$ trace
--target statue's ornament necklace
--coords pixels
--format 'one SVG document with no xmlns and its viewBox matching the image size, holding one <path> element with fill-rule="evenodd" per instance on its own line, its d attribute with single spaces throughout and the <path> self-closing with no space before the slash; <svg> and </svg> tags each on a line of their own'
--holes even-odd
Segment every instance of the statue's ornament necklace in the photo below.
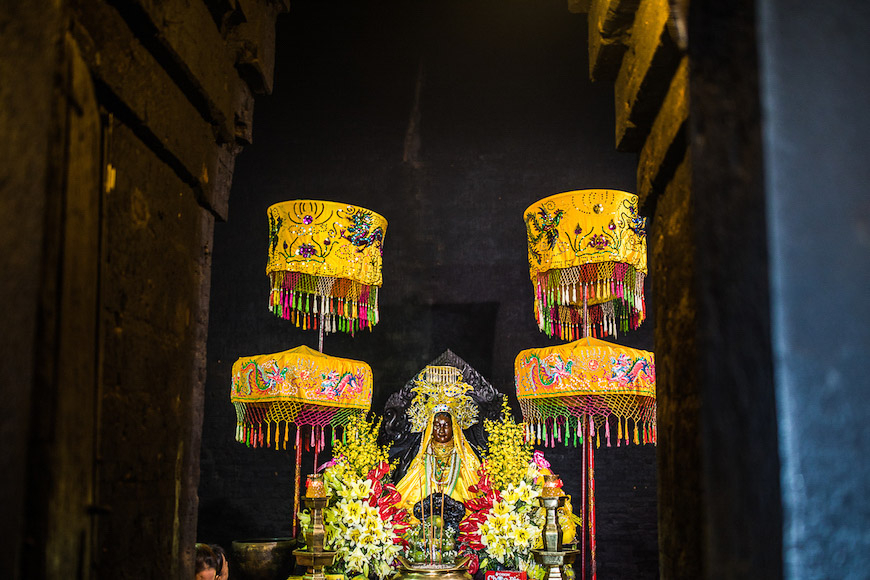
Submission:
<svg viewBox="0 0 870 580">
<path fill-rule="evenodd" d="M 455 486 L 461 461 L 454 447 L 453 441 L 442 443 L 431 441 L 429 451 L 426 455 L 426 467 L 427 481 L 437 487 L 437 490 L 450 494 Z"/>
</svg>

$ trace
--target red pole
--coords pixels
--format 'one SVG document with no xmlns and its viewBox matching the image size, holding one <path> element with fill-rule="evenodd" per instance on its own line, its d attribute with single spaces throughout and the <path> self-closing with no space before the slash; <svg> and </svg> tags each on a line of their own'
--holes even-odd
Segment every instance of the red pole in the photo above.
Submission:
<svg viewBox="0 0 870 580">
<path fill-rule="evenodd" d="M 588 455 L 587 453 L 588 467 L 587 471 L 589 491 L 589 521 L 590 545 L 591 567 L 591 579 L 596 580 L 597 576 L 596 563 L 596 531 L 595 505 L 594 462 L 594 452 L 592 444 L 592 437 L 587 437 L 588 443 Z M 590 417 L 590 435 L 594 430 L 594 423 Z"/>
<path fill-rule="evenodd" d="M 302 450 L 300 433 L 301 429 L 301 425 L 297 425 L 296 428 L 295 451 L 295 463 L 294 488 L 293 526 L 292 527 L 294 540 L 297 534 L 297 529 L 300 494 L 300 475 Z"/>
<path fill-rule="evenodd" d="M 589 437 L 586 417 L 579 418 L 582 424 L 578 425 L 582 434 L 581 447 L 581 459 L 582 467 L 581 490 L 582 516 L 580 533 L 581 553 L 581 580 L 585 580 L 586 576 L 586 549 L 587 527 L 587 491 L 586 480 L 587 478 L 586 443 Z"/>
</svg>

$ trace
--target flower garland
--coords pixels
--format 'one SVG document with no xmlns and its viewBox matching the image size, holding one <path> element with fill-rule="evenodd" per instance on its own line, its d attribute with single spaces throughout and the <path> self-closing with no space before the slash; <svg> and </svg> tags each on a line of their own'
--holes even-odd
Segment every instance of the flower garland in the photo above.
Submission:
<svg viewBox="0 0 870 580">
<path fill-rule="evenodd" d="M 393 468 L 386 460 L 387 448 L 378 446 L 376 440 L 379 423 L 370 423 L 363 417 L 356 417 L 348 424 L 346 441 L 336 443 L 333 460 L 328 463 L 324 473 L 325 486 L 336 498 L 324 509 L 325 547 L 337 552 L 336 562 L 330 571 L 350 575 L 354 573 L 383 579 L 393 574 L 398 559 L 408 544 L 403 537 L 407 531 L 409 515 L 407 511 L 396 506 L 402 498 L 389 478 Z M 307 526 L 311 514 L 300 513 L 300 520 Z"/>
</svg>

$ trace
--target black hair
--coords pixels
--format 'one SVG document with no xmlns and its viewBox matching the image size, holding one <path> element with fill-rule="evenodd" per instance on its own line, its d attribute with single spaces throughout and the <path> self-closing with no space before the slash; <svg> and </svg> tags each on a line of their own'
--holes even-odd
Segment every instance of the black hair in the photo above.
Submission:
<svg viewBox="0 0 870 580">
<path fill-rule="evenodd" d="M 201 543 L 197 543 L 195 547 L 196 552 L 195 563 L 195 572 L 198 573 L 208 569 L 212 568 L 219 572 L 221 568 L 217 566 L 217 556 L 214 551 L 209 545 Z"/>
<path fill-rule="evenodd" d="M 217 574 L 221 574 L 223 567 L 224 562 L 227 560 L 225 551 L 220 545 L 216 544 L 211 544 L 210 547 L 217 558 L 215 569 Z"/>
</svg>

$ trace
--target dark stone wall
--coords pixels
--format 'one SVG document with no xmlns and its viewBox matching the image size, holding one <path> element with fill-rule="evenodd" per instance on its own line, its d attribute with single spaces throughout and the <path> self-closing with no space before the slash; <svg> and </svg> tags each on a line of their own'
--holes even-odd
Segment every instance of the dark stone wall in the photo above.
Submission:
<svg viewBox="0 0 870 580">
<path fill-rule="evenodd" d="M 58 46 L 61 36 L 62 13 L 51 1 L 5 5 L 0 13 L 0 100 L 0 122 L 5 136 L 0 142 L 0 256 L 0 271 L 5 273 L 0 288 L 0 299 L 4 306 L 0 321 L 0 372 L 4 378 L 0 383 L 0 395 L 7 409 L 0 418 L 0 517 L 8 534 L 0 545 L 0 570 L 9 571 L 10 578 L 18 578 L 28 513 L 25 508 L 29 483 L 27 473 L 31 405 L 36 389 L 36 362 L 39 358 L 35 347 L 38 330 L 41 261 L 46 233 L 46 208 L 51 202 L 54 193 L 49 186 L 55 102 L 49 97 L 54 91 L 56 66 L 60 58 Z M 16 84 L 7 82 L 21 75 Z M 37 100 L 32 95 L 46 95 Z M 23 69 L 31 74 L 19 75 Z"/>
<path fill-rule="evenodd" d="M 663 578 L 700 577 L 703 573 L 705 546 L 703 528 L 705 517 L 703 506 L 703 487 L 700 468 L 702 454 L 699 427 L 701 409 L 698 391 L 696 332 L 694 322 L 697 315 L 697 297 L 693 281 L 696 271 L 693 230 L 690 217 L 693 205 L 690 182 L 691 162 L 687 156 L 675 172 L 674 177 L 656 205 L 656 216 L 649 233 L 649 248 L 654 292 L 657 297 L 655 317 L 656 321 L 658 456 L 658 509 L 660 570 Z"/>
<path fill-rule="evenodd" d="M 131 555 L 169 555 L 173 557 L 155 557 L 148 570 L 156 577 L 179 577 L 185 574 L 182 557 L 195 541 L 195 511 L 196 458 L 191 449 L 199 444 L 201 394 L 191 387 L 204 379 L 204 354 L 201 347 L 207 322 L 208 247 L 215 216 L 199 206 L 193 193 L 122 124 L 114 124 L 108 158 L 118 172 L 116 187 L 105 199 L 106 263 L 104 274 L 108 279 L 102 301 L 101 323 L 107 340 L 103 356 L 99 447 L 100 469 L 98 500 L 111 511 L 99 519 L 95 565 L 102 574 L 125 569 Z"/>
<path fill-rule="evenodd" d="M 267 235 L 266 208 L 272 203 L 297 198 L 327 199 L 357 204 L 383 214 L 388 220 L 384 249 L 384 284 L 380 295 L 381 321 L 370 334 L 325 336 L 325 353 L 364 360 L 374 368 L 374 411 L 381 412 L 388 396 L 449 347 L 516 403 L 512 363 L 519 350 L 556 344 L 538 331 L 533 318 L 523 213 L 535 201 L 560 191 L 597 187 L 634 191 L 637 156 L 613 150 L 613 88 L 587 81 L 586 15 L 567 12 L 564 1 L 454 1 L 442 2 L 294 2 L 289 13 L 279 19 L 274 92 L 258 104 L 253 143 L 238 158 L 227 223 L 216 224 L 201 468 L 199 539 L 227 544 L 237 538 L 289 536 L 292 508 L 292 453 L 248 448 L 234 441 L 235 412 L 229 400 L 231 366 L 238 357 L 280 351 L 302 344 L 317 348 L 317 332 L 299 330 L 267 311 L 268 281 L 265 274 Z M 600 448 L 596 453 L 599 573 L 610 578 L 657 578 L 655 446 Z M 581 466 L 579 448 L 544 450 L 579 499 Z M 653 296 L 648 290 L 649 320 L 637 331 L 618 338 L 621 344 L 653 350 Z M 314 457 L 303 452 L 303 471 L 312 471 Z"/>
<path fill-rule="evenodd" d="M 0 569 L 8 578 L 190 578 L 193 568 L 212 235 L 215 220 L 225 215 L 235 156 L 250 137 L 253 94 L 267 92 L 271 84 L 275 16 L 287 5 L 269 0 L 127 2 L 67 0 L 62 2 L 5 3 L 0 10 L 0 111 L 4 134 L 0 190 L 2 230 L 3 366 L 2 472 L 0 515 L 5 524 Z"/>
</svg>

